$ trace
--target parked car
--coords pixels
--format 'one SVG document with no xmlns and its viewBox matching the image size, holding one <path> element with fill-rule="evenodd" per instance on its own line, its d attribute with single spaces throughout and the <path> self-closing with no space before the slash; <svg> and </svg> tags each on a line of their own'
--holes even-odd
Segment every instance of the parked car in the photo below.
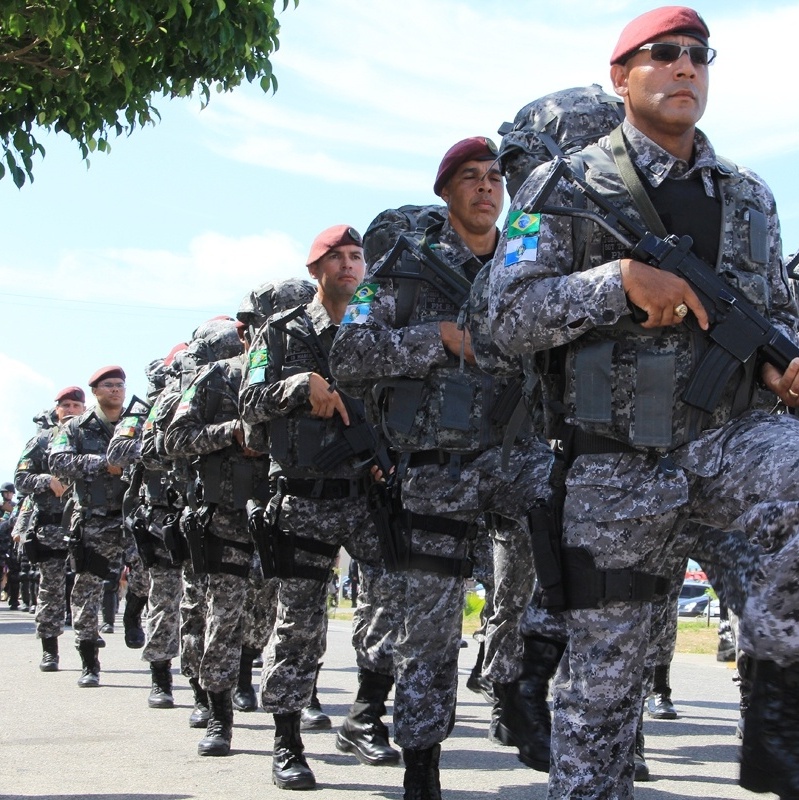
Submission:
<svg viewBox="0 0 799 800">
<path fill-rule="evenodd" d="M 683 616 L 699 616 L 707 614 L 709 605 L 711 616 L 719 616 L 719 601 L 712 599 L 708 592 L 711 588 L 710 583 L 699 581 L 690 581 L 686 580 L 683 584 L 678 601 L 678 615 Z"/>
</svg>

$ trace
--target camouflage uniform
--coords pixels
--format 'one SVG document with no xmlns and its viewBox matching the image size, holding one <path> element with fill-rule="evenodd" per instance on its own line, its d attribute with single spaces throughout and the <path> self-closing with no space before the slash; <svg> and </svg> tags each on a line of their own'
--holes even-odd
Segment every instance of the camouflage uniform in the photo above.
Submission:
<svg viewBox="0 0 799 800">
<path fill-rule="evenodd" d="M 67 496 L 56 497 L 50 489 L 51 475 L 48 468 L 47 451 L 56 423 L 53 418 L 50 427 L 41 427 L 36 435 L 26 445 L 17 465 L 14 482 L 19 491 L 29 496 L 33 502 L 32 530 L 28 534 L 29 542 L 23 545 L 39 565 L 40 581 L 36 617 L 37 637 L 42 639 L 60 636 L 63 632 L 66 612 L 66 564 L 67 550 L 65 541 L 67 534 L 61 523 Z"/>
<path fill-rule="evenodd" d="M 366 508 L 365 493 L 367 477 L 363 465 L 355 457 L 347 457 L 325 472 L 312 463 L 316 453 L 341 440 L 344 427 L 338 415 L 328 421 L 310 416 L 309 393 L 309 374 L 320 369 L 311 350 L 296 336 L 286 335 L 274 325 L 286 317 L 289 326 L 304 331 L 309 324 L 318 336 L 323 353 L 328 350 L 336 328 L 317 296 L 307 306 L 307 317 L 294 311 L 273 316 L 257 335 L 250 350 L 248 370 L 241 389 L 242 417 L 257 430 L 262 422 L 269 424 L 271 475 L 279 490 L 270 502 L 270 512 L 278 515 L 280 529 L 295 536 L 295 551 L 283 556 L 292 561 L 298 574 L 294 578 L 279 574 L 277 621 L 265 653 L 261 684 L 261 697 L 264 710 L 280 715 L 301 711 L 311 699 L 318 663 L 324 652 L 327 582 L 340 546 L 361 562 L 379 567 L 379 543 Z M 320 497 L 313 497 L 303 488 L 318 481 Z M 359 659 L 367 656 L 361 650 Z"/>
<path fill-rule="evenodd" d="M 671 563 L 691 551 L 690 539 L 679 538 L 689 518 L 722 529 L 735 527 L 737 517 L 765 498 L 776 499 L 784 516 L 795 512 L 798 427 L 791 416 L 772 416 L 753 407 L 752 375 L 739 374 L 728 384 L 714 413 L 704 415 L 681 400 L 701 338 L 685 325 L 646 330 L 631 322 L 617 258 L 627 255 L 614 239 L 595 226 L 591 230 L 568 217 L 545 215 L 524 219 L 523 208 L 536 194 L 548 171 L 544 166 L 531 175 L 514 200 L 492 270 L 489 313 L 495 342 L 509 354 L 521 355 L 565 345 L 562 380 L 544 371 L 540 374 L 549 409 L 554 403 L 565 409 L 565 420 L 586 432 L 619 442 L 618 453 L 578 455 L 568 474 L 564 519 L 564 546 L 583 549 L 593 557 L 595 568 L 667 578 Z M 640 707 L 642 671 L 648 642 L 651 602 L 610 595 L 595 608 L 568 611 L 571 639 L 556 687 L 549 797 L 632 798 L 632 748 Z M 699 192 L 706 202 L 719 197 L 722 233 L 717 268 L 791 338 L 795 340 L 796 308 L 781 261 L 779 227 L 773 197 L 761 180 L 747 169 L 732 170 L 719 162 L 704 135 L 696 131 L 693 165 L 675 159 L 626 122 L 622 125 L 634 163 L 654 188 L 668 176 Z M 582 152 L 588 181 L 635 219 L 641 220 L 613 164 L 608 138 Z M 775 640 L 767 655 L 782 663 L 794 661 L 799 641 L 792 632 Z M 797 617 L 795 592 L 790 600 L 774 594 L 767 614 L 776 621 Z M 645 407 L 653 392 L 636 394 L 636 381 L 647 381 L 644 367 L 655 374 L 655 393 L 663 402 Z M 561 183 L 546 203 L 556 206 L 572 206 L 571 190 Z M 764 598 L 774 573 L 765 572 L 764 584 L 753 583 L 749 599 Z M 728 564 L 751 576 L 755 568 L 730 551 Z M 778 548 L 792 531 L 784 526 L 770 546 Z M 757 536 L 758 504 L 746 530 Z M 756 657 L 762 654 L 762 642 L 749 642 Z M 744 412 L 737 391 L 744 393 Z"/>
<path fill-rule="evenodd" d="M 404 748 L 423 751 L 446 739 L 454 719 L 466 564 L 470 557 L 477 517 L 485 511 L 496 511 L 526 527 L 528 509 L 547 500 L 550 449 L 535 442 L 511 450 L 508 467 L 503 469 L 501 446 L 504 428 L 489 413 L 506 384 L 455 358 L 442 345 L 438 322 L 458 320 L 459 309 L 450 299 L 424 281 L 416 284 L 374 277 L 378 264 L 354 297 L 331 352 L 331 368 L 343 389 L 371 401 L 371 412 L 389 434 L 393 448 L 409 458 L 400 457 L 401 497 L 403 508 L 417 515 L 416 520 L 430 527 L 430 517 L 440 518 L 443 529 L 436 533 L 413 525 L 410 541 L 412 555 L 400 604 L 405 614 L 394 647 L 395 680 L 394 739 Z M 436 230 L 428 229 L 427 238 L 438 257 L 469 283 L 482 266 L 446 221 Z M 401 292 L 419 290 L 408 319 L 396 321 Z M 384 396 L 379 410 L 371 400 L 373 391 Z M 460 419 L 450 416 L 455 406 Z"/>
<path fill-rule="evenodd" d="M 73 626 L 78 642 L 96 640 L 99 634 L 97 612 L 108 570 L 121 569 L 124 550 L 128 543 L 123 531 L 121 514 L 125 485 L 120 476 L 109 474 L 106 452 L 115 427 L 103 413 L 98 405 L 64 423 L 54 435 L 49 450 L 49 470 L 63 482 L 74 484 L 75 505 L 70 526 L 73 531 L 82 526 L 82 541 L 87 552 L 94 554 L 83 567 L 78 566 L 71 598 Z"/>
<path fill-rule="evenodd" d="M 208 692 L 219 693 L 234 687 L 238 673 L 241 645 L 241 616 L 253 547 L 247 527 L 245 504 L 251 498 L 266 498 L 267 487 L 262 458 L 247 456 L 232 435 L 239 424 L 238 393 L 241 380 L 242 356 L 237 356 L 203 367 L 186 391 L 166 432 L 165 442 L 167 451 L 174 456 L 200 455 L 198 470 L 203 491 L 203 505 L 210 513 L 210 520 L 205 531 L 206 542 L 215 542 L 216 548 L 206 548 L 206 559 L 212 549 L 219 548 L 218 558 L 208 558 L 205 631 L 205 650 L 200 661 L 199 684 Z"/>
<path fill-rule="evenodd" d="M 161 533 L 166 521 L 176 519 L 184 505 L 182 498 L 171 486 L 163 463 L 151 459 L 142 464 L 142 436 L 151 410 L 143 406 L 136 413 L 125 416 L 117 427 L 107 452 L 108 460 L 112 465 L 131 469 L 134 475 L 139 471 L 136 482 L 141 484 L 134 502 L 141 503 L 130 512 L 137 514 L 142 528 L 137 546 L 149 578 L 149 584 L 144 595 L 148 598 L 147 641 L 142 652 L 142 659 L 150 663 L 171 660 L 179 655 L 179 606 L 182 593 L 181 567 L 185 554 L 181 536 L 177 533 L 176 547 L 169 551 Z"/>
</svg>

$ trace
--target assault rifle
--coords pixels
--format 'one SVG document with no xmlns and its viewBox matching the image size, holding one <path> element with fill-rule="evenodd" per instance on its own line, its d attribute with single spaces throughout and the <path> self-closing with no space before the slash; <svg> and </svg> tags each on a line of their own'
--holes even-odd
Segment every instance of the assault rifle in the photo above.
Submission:
<svg viewBox="0 0 799 800">
<path fill-rule="evenodd" d="M 685 318 L 692 330 L 701 331 L 710 341 L 706 351 L 690 379 L 683 396 L 684 402 L 710 413 L 716 408 L 726 384 L 738 367 L 756 354 L 782 371 L 799 355 L 799 347 L 756 309 L 742 293 L 733 287 L 690 250 L 693 244 L 691 237 L 671 235 L 663 239 L 648 231 L 622 212 L 583 180 L 577 177 L 563 158 L 555 158 L 551 163 L 549 175 L 536 195 L 523 209 L 526 213 L 538 213 L 579 217 L 591 220 L 615 237 L 631 254 L 632 258 L 677 275 L 687 281 L 699 298 L 708 315 L 709 329 L 702 332 L 694 318 Z M 568 181 L 603 213 L 576 208 L 547 205 L 546 201 L 562 178 Z M 646 320 L 646 314 L 638 308 L 636 321 Z"/>
<path fill-rule="evenodd" d="M 420 280 L 429 283 L 460 309 L 471 292 L 471 282 L 457 273 L 436 256 L 430 245 L 418 242 L 412 235 L 401 234 L 385 259 L 374 275 L 383 278 Z M 406 252 L 410 257 L 405 258 Z"/>
</svg>

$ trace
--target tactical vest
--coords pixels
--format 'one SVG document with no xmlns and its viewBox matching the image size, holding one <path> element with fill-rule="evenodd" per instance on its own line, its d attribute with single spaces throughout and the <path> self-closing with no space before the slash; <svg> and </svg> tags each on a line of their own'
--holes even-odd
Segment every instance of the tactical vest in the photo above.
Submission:
<svg viewBox="0 0 799 800">
<path fill-rule="evenodd" d="M 204 504 L 219 505 L 229 509 L 241 510 L 246 508 L 247 501 L 253 498 L 264 504 L 269 498 L 269 492 L 266 459 L 245 456 L 238 444 L 232 444 L 220 450 L 200 456 L 197 469 L 202 485 L 202 499 Z M 220 424 L 239 419 L 238 397 L 242 379 L 242 358 L 235 358 L 214 362 L 202 378 L 206 391 L 206 402 L 203 410 L 206 424 Z"/>
<path fill-rule="evenodd" d="M 57 428 L 49 428 L 40 428 L 35 437 L 29 442 L 18 463 L 17 470 L 33 475 L 50 474 L 47 459 L 47 451 L 52 435 Z M 31 495 L 35 504 L 35 514 L 34 525 L 40 526 L 46 524 L 60 524 L 61 518 L 66 500 L 65 496 L 57 497 L 48 488 Z"/>
<path fill-rule="evenodd" d="M 111 514 L 120 511 L 127 485 L 120 476 L 103 471 L 88 477 L 82 477 L 75 480 L 74 491 L 80 508 L 91 514 Z M 66 423 L 78 455 L 100 455 L 105 456 L 112 434 L 93 412 L 89 411 L 79 417 L 74 417 Z"/>
<path fill-rule="evenodd" d="M 755 358 L 740 368 L 728 383 L 716 410 L 710 415 L 684 403 L 682 395 L 707 346 L 704 334 L 685 325 L 646 330 L 626 316 L 614 325 L 592 329 L 562 349 L 558 376 L 545 380 L 550 408 L 565 409 L 565 418 L 584 431 L 622 441 L 636 448 L 668 451 L 697 438 L 702 431 L 717 428 L 754 405 Z M 722 217 L 717 272 L 743 293 L 760 312 L 768 316 L 770 306 L 769 289 L 765 275 L 768 258 L 767 208 L 763 208 L 762 186 L 726 163 L 716 171 L 716 186 L 721 195 Z M 624 212 L 644 224 L 623 183 L 610 152 L 598 146 L 590 146 L 577 157 L 584 163 L 586 181 L 607 196 Z M 585 269 L 631 255 L 612 236 L 593 225 L 583 254 L 575 250 L 575 269 Z"/>
<path fill-rule="evenodd" d="M 379 381 L 373 389 L 373 396 L 383 431 L 393 448 L 408 453 L 437 450 L 461 454 L 477 453 L 502 443 L 506 424 L 518 398 L 518 384 L 507 378 L 496 378 L 450 354 L 445 364 L 433 366 L 424 378 L 390 378 Z M 462 309 L 427 281 L 393 278 L 397 309 L 407 309 L 407 319 L 397 319 L 397 328 L 457 320 Z M 458 265 L 448 265 L 454 272 L 469 281 L 483 266 L 473 257 Z M 434 247 L 441 225 L 427 230 L 426 237 Z M 436 254 L 444 259 L 446 250 L 436 250 Z M 411 295 L 415 302 L 407 302 L 406 295 Z M 464 268 L 468 264 L 474 268 L 472 272 Z"/>
<path fill-rule="evenodd" d="M 347 428 L 337 412 L 329 419 L 310 417 L 310 405 L 283 416 L 269 420 L 269 445 L 273 474 L 302 478 L 361 478 L 365 466 L 353 458 L 347 458 L 329 469 L 323 471 L 316 462 L 323 452 L 340 445 L 346 436 Z M 328 330 L 317 336 L 307 310 L 307 304 L 273 317 L 261 331 L 251 351 L 256 354 L 261 335 L 266 335 L 270 377 L 283 381 L 294 375 L 310 372 L 329 374 L 327 359 L 332 343 L 334 331 Z M 363 402 L 349 397 L 347 402 L 357 415 L 364 416 Z M 316 336 L 319 347 L 318 351 L 308 341 L 308 336 Z"/>
</svg>

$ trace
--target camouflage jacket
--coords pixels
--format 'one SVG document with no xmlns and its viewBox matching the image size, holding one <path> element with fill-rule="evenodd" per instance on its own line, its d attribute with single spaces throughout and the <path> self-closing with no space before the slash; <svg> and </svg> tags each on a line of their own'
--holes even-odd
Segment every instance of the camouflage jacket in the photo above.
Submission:
<svg viewBox="0 0 799 800">
<path fill-rule="evenodd" d="M 241 406 L 244 419 L 255 430 L 262 428 L 268 431 L 272 473 L 290 477 L 350 479 L 360 477 L 364 471 L 364 458 L 346 457 L 330 469 L 322 470 L 314 461 L 327 448 L 341 444 L 347 429 L 338 413 L 328 420 L 311 416 L 310 395 L 310 375 L 327 370 L 317 359 L 326 359 L 337 328 L 317 296 L 309 303 L 287 312 L 273 315 L 259 331 L 250 350 L 248 364 L 241 391 Z M 347 398 L 351 408 L 362 417 L 364 409 L 359 401 Z M 320 348 L 315 352 L 306 342 L 306 338 L 312 331 Z"/>
<path fill-rule="evenodd" d="M 536 195 L 549 170 L 546 165 L 534 171 L 514 198 L 490 273 L 489 318 L 493 340 L 509 355 L 536 354 L 548 408 L 588 432 L 613 438 L 643 449 L 668 451 L 699 438 L 703 431 L 716 428 L 758 402 L 752 364 L 730 380 L 715 411 L 708 415 L 682 401 L 683 392 L 706 345 L 703 334 L 684 325 L 646 330 L 632 321 L 621 279 L 619 259 L 628 256 L 614 238 L 596 225 L 587 226 L 565 216 L 543 214 L 536 220 L 525 214 L 524 207 Z M 669 177 L 681 180 L 699 176 L 707 197 L 720 197 L 722 229 L 716 271 L 732 284 L 790 337 L 796 339 L 797 308 L 781 259 L 780 231 L 774 199 L 768 187 L 751 171 L 721 163 L 702 132 L 696 131 L 694 164 L 678 161 L 625 121 L 623 128 L 632 160 L 653 187 Z M 645 228 L 616 169 L 607 137 L 582 152 L 587 181 Z M 552 206 L 573 206 L 573 189 L 562 180 L 546 203 Z M 556 375 L 545 367 L 548 361 L 560 364 Z"/>
<path fill-rule="evenodd" d="M 49 465 L 51 472 L 63 482 L 73 483 L 76 506 L 87 514 L 108 516 L 120 512 L 126 485 L 120 476 L 109 474 L 106 452 L 116 425 L 109 421 L 97 405 L 85 411 L 82 415 L 73 417 L 61 425 L 53 436 L 49 450 Z"/>
<path fill-rule="evenodd" d="M 18 491 L 32 498 L 38 514 L 53 518 L 62 514 L 68 496 L 56 497 L 50 487 L 51 480 L 54 476 L 50 471 L 48 463 L 48 450 L 53 434 L 57 429 L 53 427 L 47 428 L 42 427 L 32 439 L 27 443 L 17 464 L 14 476 L 14 484 Z"/>
<path fill-rule="evenodd" d="M 340 386 L 367 401 L 369 412 L 380 423 L 392 446 L 403 453 L 438 449 L 458 453 L 476 453 L 503 442 L 504 424 L 492 415 L 508 383 L 508 378 L 494 378 L 447 351 L 442 344 L 439 322 L 458 320 L 461 308 L 428 282 L 377 276 L 383 262 L 379 262 L 356 293 L 346 313 L 330 355 L 331 368 Z M 427 242 L 436 255 L 457 274 L 471 282 L 482 266 L 447 220 L 438 231 L 429 229 Z M 405 305 L 400 296 L 404 292 L 417 292 L 408 320 L 397 320 L 397 307 Z"/>
<path fill-rule="evenodd" d="M 234 432 L 241 423 L 238 407 L 244 355 L 210 363 L 202 368 L 185 391 L 165 434 L 166 451 L 172 456 L 195 457 L 194 462 L 202 487 L 203 503 L 220 505 L 228 509 L 244 509 L 248 500 L 254 497 L 264 503 L 268 498 L 267 461 L 263 456 L 248 456 L 234 437 Z"/>
</svg>

